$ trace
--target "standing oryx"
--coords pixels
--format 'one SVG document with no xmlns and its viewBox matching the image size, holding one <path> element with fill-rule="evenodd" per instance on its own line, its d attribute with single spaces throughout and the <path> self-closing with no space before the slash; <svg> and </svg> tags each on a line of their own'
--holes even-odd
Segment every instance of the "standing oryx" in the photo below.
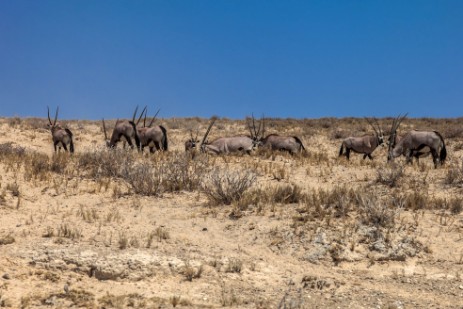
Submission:
<svg viewBox="0 0 463 309">
<path fill-rule="evenodd" d="M 435 168 L 437 168 L 438 163 L 444 163 L 447 155 L 447 153 L 444 139 L 440 133 L 436 131 L 423 131 L 413 130 L 407 133 L 403 138 L 396 142 L 397 130 L 406 115 L 403 116 L 399 116 L 393 120 L 389 142 L 388 161 L 390 161 L 399 156 L 402 155 L 406 156 L 406 163 L 412 163 L 412 156 L 416 156 L 424 153 L 428 147 L 432 155 Z"/>
<path fill-rule="evenodd" d="M 73 135 L 71 131 L 67 128 L 62 128 L 60 124 L 57 122 L 59 107 L 57 107 L 53 124 L 50 118 L 50 113 L 49 108 L 47 105 L 48 113 L 48 118 L 49 122 L 48 126 L 50 129 L 52 136 L 53 143 L 55 152 L 60 150 L 61 146 L 65 151 L 68 151 L 67 146 L 69 144 L 69 150 L 72 154 L 74 152 Z"/>
<path fill-rule="evenodd" d="M 262 116 L 261 124 L 262 128 L 262 132 L 261 136 L 262 136 L 259 140 L 260 144 L 263 148 L 267 148 L 272 150 L 283 151 L 287 151 L 291 154 L 299 153 L 306 150 L 300 138 L 296 136 L 281 136 L 277 134 L 270 134 L 264 137 L 265 133 L 265 120 Z"/>
<path fill-rule="evenodd" d="M 140 142 L 140 150 L 143 152 L 144 147 L 149 147 L 151 153 L 155 153 L 155 150 L 159 150 L 168 151 L 168 145 L 167 130 L 161 125 L 153 127 L 153 124 L 159 112 L 159 109 L 146 128 L 146 118 L 147 110 L 145 107 L 145 115 L 142 128 L 137 128 L 139 138 Z"/>
<path fill-rule="evenodd" d="M 244 151 L 249 154 L 250 154 L 253 149 L 255 149 L 258 143 L 257 136 L 241 136 L 225 137 L 221 137 L 216 139 L 211 142 L 205 142 L 208 136 L 212 127 L 217 119 L 218 118 L 214 117 L 211 122 L 201 142 L 200 146 L 201 152 L 211 152 L 217 154 L 226 154 L 235 152 Z"/>
<path fill-rule="evenodd" d="M 270 148 L 272 150 L 288 151 L 290 154 L 294 154 L 300 152 L 304 150 L 305 152 L 305 148 L 301 140 L 296 136 L 281 136 L 277 134 L 270 134 L 264 138 L 260 140 L 262 147 L 266 148 Z"/>
<path fill-rule="evenodd" d="M 367 157 L 371 160 L 373 159 L 371 155 L 374 150 L 380 145 L 384 143 L 384 137 L 383 132 L 376 119 L 377 118 L 373 118 L 374 123 L 367 118 L 365 118 L 370 125 L 373 129 L 375 133 L 374 135 L 366 135 L 359 137 L 348 137 L 343 140 L 339 152 L 339 156 L 343 155 L 343 151 L 345 147 L 345 157 L 349 160 L 351 151 L 358 153 L 363 154 L 363 160 Z"/>
<path fill-rule="evenodd" d="M 416 159 L 419 164 L 419 159 L 431 155 L 431 151 L 429 147 L 427 146 L 417 151 L 418 150 L 412 152 L 412 157 L 416 158 Z M 394 146 L 398 143 L 405 137 L 401 135 L 396 135 Z M 389 142 L 388 143 L 389 145 Z M 405 157 L 405 154 L 404 155 Z"/>
<path fill-rule="evenodd" d="M 132 149 L 133 147 L 133 141 L 134 139 L 137 149 L 140 149 L 140 141 L 137 130 L 137 125 L 140 121 L 146 107 L 142 112 L 136 124 L 135 119 L 138 109 L 138 105 L 135 110 L 131 121 L 125 120 L 121 121 L 117 120 L 110 139 L 109 141 L 106 131 L 105 123 L 103 118 L 103 129 L 105 137 L 107 147 L 111 148 L 116 147 L 117 143 L 124 140 L 129 144 Z"/>
</svg>

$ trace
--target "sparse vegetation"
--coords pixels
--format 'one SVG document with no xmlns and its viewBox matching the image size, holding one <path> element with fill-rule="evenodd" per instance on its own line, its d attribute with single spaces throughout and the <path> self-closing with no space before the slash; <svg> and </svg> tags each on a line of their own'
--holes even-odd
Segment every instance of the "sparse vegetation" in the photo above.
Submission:
<svg viewBox="0 0 463 309">
<path fill-rule="evenodd" d="M 10 234 L 5 235 L 1 236 L 0 237 L 0 245 L 7 245 L 11 244 L 15 242 L 15 238 Z"/>
<path fill-rule="evenodd" d="M 460 165 L 454 165 L 448 168 L 444 179 L 444 183 L 448 185 L 452 185 L 461 187 L 463 184 L 463 160 Z"/>
<path fill-rule="evenodd" d="M 419 164 L 406 165 L 403 158 L 397 158 L 395 164 L 385 164 L 386 151 L 381 148 L 375 150 L 373 162 L 356 157 L 347 163 L 337 157 L 340 139 L 354 131 L 358 136 L 371 130 L 357 119 L 269 119 L 266 131 L 302 136 L 309 152 L 295 155 L 261 149 L 251 155 L 205 155 L 199 152 L 193 158 L 184 154 L 180 146 L 189 133 L 183 129 L 192 122 L 203 132 L 207 128 L 208 119 L 159 119 L 170 131 L 169 152 L 142 155 L 131 149 L 107 149 L 103 147 L 103 134 L 98 122 L 70 121 L 78 146 L 73 157 L 63 152 L 53 155 L 49 131 L 44 130 L 46 123 L 40 119 L 22 119 L 13 126 L 25 142 L 0 143 L 0 216 L 4 219 L 0 228 L 1 265 L 0 280 L 0 307 L 84 307 L 127 308 L 188 307 L 207 308 L 221 306 L 266 308 L 282 306 L 302 307 L 312 301 L 325 307 L 343 307 L 353 304 L 366 307 L 394 304 L 399 297 L 405 307 L 425 307 L 424 300 L 403 298 L 397 290 L 417 286 L 442 307 L 451 307 L 451 298 L 460 292 L 462 254 L 463 166 L 461 160 L 463 140 L 457 122 L 428 119 L 410 119 L 401 129 L 434 127 L 448 137 L 449 164 L 434 170 L 430 159 L 422 158 Z M 377 284 L 378 269 L 384 270 L 383 264 L 396 270 L 396 276 L 381 276 L 381 284 L 389 288 L 374 296 L 377 303 L 366 302 L 372 295 L 351 282 L 365 280 L 373 287 Z M 247 134 L 244 121 L 221 119 L 223 134 Z M 412 256 L 417 265 L 411 273 L 400 270 Z M 433 280 L 425 271 L 439 271 L 446 275 L 446 280 Z M 162 285 L 162 298 L 143 291 L 148 286 L 155 290 Z M 29 293 L 16 296 L 11 292 L 26 288 Z M 282 274 L 288 284 L 288 291 L 282 290 Z M 381 125 L 390 125 L 390 119 L 379 119 Z M 302 271 L 304 275 L 302 282 L 294 280 Z M 115 120 L 107 120 L 108 127 L 114 125 Z M 201 291 L 207 285 L 207 294 Z"/>
<path fill-rule="evenodd" d="M 193 281 L 191 280 L 196 279 L 200 278 L 203 271 L 203 265 L 196 267 L 191 266 L 190 262 L 186 261 L 188 262 L 185 262 L 185 266 L 183 268 L 182 273 L 185 277 L 187 281 Z"/>
<path fill-rule="evenodd" d="M 403 167 L 397 164 L 391 164 L 391 166 L 379 168 L 377 171 L 377 177 L 376 181 L 379 183 L 386 185 L 392 188 L 393 187 L 397 186 L 398 183 L 403 174 Z"/>
<path fill-rule="evenodd" d="M 210 205 L 230 205 L 231 203 L 240 201 L 246 191 L 249 190 L 256 181 L 257 177 L 255 173 L 250 171 L 244 170 L 232 171 L 234 170 L 214 168 L 210 173 L 208 173 L 205 177 L 202 184 L 202 190 L 209 199 Z"/>
<path fill-rule="evenodd" d="M 234 258 L 230 258 L 228 261 L 228 263 L 225 270 L 226 272 L 235 273 L 241 273 L 243 267 L 243 263 L 240 259 Z"/>
</svg>

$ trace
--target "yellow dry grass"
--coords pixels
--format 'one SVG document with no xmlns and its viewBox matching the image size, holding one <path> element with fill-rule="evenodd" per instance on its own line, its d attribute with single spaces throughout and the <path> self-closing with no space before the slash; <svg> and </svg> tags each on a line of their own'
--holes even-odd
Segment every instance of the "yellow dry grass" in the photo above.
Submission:
<svg viewBox="0 0 463 309">
<path fill-rule="evenodd" d="M 45 128 L 45 119 L 0 118 L 0 172 L 0 307 L 25 308 L 49 307 L 124 308 L 215 308 L 224 306 L 238 308 L 430 308 L 458 308 L 463 298 L 463 166 L 463 132 L 459 119 L 407 119 L 400 129 L 438 129 L 446 138 L 449 159 L 444 166 L 434 170 L 431 158 L 422 158 L 419 164 L 405 165 L 402 158 L 393 165 L 386 164 L 386 149 L 378 147 L 371 162 L 354 153 L 349 161 L 337 156 L 342 137 L 370 132 L 365 120 L 352 118 L 304 120 L 284 119 L 268 119 L 266 132 L 301 136 L 308 153 L 298 156 L 260 151 L 252 155 L 209 156 L 199 155 L 192 159 L 183 152 L 184 143 L 189 137 L 189 129 L 205 132 L 209 120 L 197 118 L 159 120 L 168 130 L 170 152 L 150 155 L 121 150 L 105 151 L 100 122 L 71 120 L 66 123 L 74 133 L 76 153 L 54 155 L 50 134 Z M 209 138 L 247 133 L 245 122 L 219 118 Z M 380 123 L 387 129 L 392 119 L 381 119 Z M 108 121 L 108 130 L 115 122 Z"/>
</svg>

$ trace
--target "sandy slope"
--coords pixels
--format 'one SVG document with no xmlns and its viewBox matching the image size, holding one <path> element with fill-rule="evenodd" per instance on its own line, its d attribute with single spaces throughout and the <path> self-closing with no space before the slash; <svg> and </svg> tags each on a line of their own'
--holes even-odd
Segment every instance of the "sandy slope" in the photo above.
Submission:
<svg viewBox="0 0 463 309">
<path fill-rule="evenodd" d="M 419 244 L 403 259 L 384 258 L 385 254 L 362 243 L 362 226 L 357 224 L 358 216 L 354 209 L 346 218 L 311 218 L 298 225 L 298 218 L 306 215 L 303 203 L 250 206 L 236 219 L 230 217 L 234 206 L 208 206 L 206 196 L 199 192 L 165 193 L 157 197 L 134 195 L 122 180 L 112 180 L 106 184 L 83 177 L 71 177 L 67 174 L 50 173 L 46 180 L 25 180 L 23 171 L 0 161 L 1 188 L 4 198 L 0 205 L 0 236 L 5 240 L 8 235 L 14 238 L 13 243 L 0 246 L 0 307 L 87 307 L 91 308 L 160 307 L 203 307 L 276 308 L 279 304 L 288 308 L 461 308 L 463 304 L 463 216 L 436 209 L 402 211 L 390 235 L 404 251 L 410 243 Z M 321 157 L 296 158 L 282 153 L 270 158 L 263 156 L 231 156 L 224 158 L 209 158 L 211 164 L 233 168 L 245 165 L 259 170 L 257 186 L 268 188 L 285 184 L 296 184 L 307 192 L 320 189 L 328 191 L 340 186 L 373 192 L 379 199 L 398 192 L 408 192 L 419 186 L 425 187 L 428 197 L 463 197 L 461 187 L 443 184 L 448 169 L 462 161 L 462 150 L 452 150 L 463 141 L 457 138 L 448 141 L 449 161 L 443 168 L 433 169 L 429 158 L 422 159 L 421 165 L 406 166 L 399 186 L 393 189 L 375 182 L 377 169 L 385 166 L 385 148 L 375 151 L 375 161 L 361 161 L 360 156 L 353 155 L 351 162 L 336 158 L 340 139 L 332 139 L 329 129 L 318 128 L 319 135 L 302 135 L 308 151 Z M 24 123 L 11 127 L 7 118 L 1 124 L 0 144 L 11 142 L 26 149 L 53 156 L 50 133 L 44 129 L 29 129 Z M 103 144 L 101 130 L 98 123 L 79 124 L 72 121 L 69 125 L 75 134 L 77 154 Z M 181 151 L 189 133 L 180 126 L 176 129 L 168 129 L 172 152 Z M 240 125 L 231 122 L 212 134 L 246 133 Z M 342 250 L 339 257 L 333 253 L 334 243 L 345 248 L 347 239 L 354 239 L 354 250 Z M 15 197 L 9 185 L 19 184 L 19 197 Z M 121 249 L 122 240 L 127 238 L 127 245 Z M 196 277 L 188 281 L 189 271 Z M 207 124 L 204 120 L 200 127 L 205 128 Z"/>
</svg>

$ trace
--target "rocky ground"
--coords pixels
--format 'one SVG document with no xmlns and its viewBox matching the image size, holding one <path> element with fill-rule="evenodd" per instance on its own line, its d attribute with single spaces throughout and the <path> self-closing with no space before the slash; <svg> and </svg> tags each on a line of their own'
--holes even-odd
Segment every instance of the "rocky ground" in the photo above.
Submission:
<svg viewBox="0 0 463 309">
<path fill-rule="evenodd" d="M 183 143 L 189 136 L 189 129 L 205 131 L 207 119 L 162 119 L 169 133 L 171 149 L 165 154 L 141 155 L 129 150 L 107 151 L 104 147 L 103 135 L 99 122 L 70 120 L 66 123 L 75 134 L 76 154 L 53 155 L 50 132 L 46 130 L 44 119 L 0 119 L 1 132 L 0 141 L 0 307 L 23 308 L 213 308 L 222 307 L 245 308 L 463 308 L 463 302 L 463 133 L 454 120 L 405 120 L 402 129 L 436 127 L 446 136 L 449 157 L 445 165 L 435 170 L 429 157 L 407 166 L 401 158 L 394 164 L 386 164 L 386 148 L 377 148 L 373 161 L 363 161 L 360 155 L 353 155 L 350 161 L 337 156 L 342 138 L 350 134 L 360 135 L 371 131 L 362 119 L 268 120 L 267 131 L 301 136 L 308 152 L 300 155 L 259 151 L 250 155 L 217 156 L 198 155 L 193 158 L 184 154 Z M 219 119 L 209 139 L 222 135 L 247 134 L 243 121 Z M 386 129 L 391 120 L 383 119 L 381 123 Z"/>
</svg>

